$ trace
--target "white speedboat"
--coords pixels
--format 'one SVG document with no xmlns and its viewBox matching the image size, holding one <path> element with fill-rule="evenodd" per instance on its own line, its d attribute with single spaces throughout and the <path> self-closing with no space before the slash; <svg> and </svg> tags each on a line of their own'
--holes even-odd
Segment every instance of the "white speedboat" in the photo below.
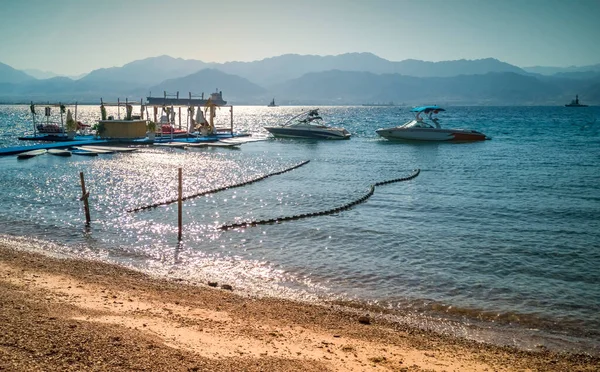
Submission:
<svg viewBox="0 0 600 372">
<path fill-rule="evenodd" d="M 491 138 L 480 132 L 472 130 L 462 129 L 443 129 L 439 124 L 439 119 L 431 116 L 445 110 L 437 106 L 424 106 L 414 108 L 410 111 L 416 112 L 416 118 L 398 127 L 376 129 L 376 133 L 387 139 L 394 140 L 421 141 L 449 141 L 462 142 L 487 140 Z M 428 115 L 428 121 L 420 117 L 422 113 Z"/>
<path fill-rule="evenodd" d="M 303 112 L 293 117 L 283 124 L 279 126 L 267 127 L 263 127 L 276 137 L 298 138 L 319 139 L 349 139 L 351 135 L 346 129 L 337 127 L 331 127 L 324 124 L 322 118 L 319 114 L 318 109 L 314 109 L 307 112 Z"/>
</svg>

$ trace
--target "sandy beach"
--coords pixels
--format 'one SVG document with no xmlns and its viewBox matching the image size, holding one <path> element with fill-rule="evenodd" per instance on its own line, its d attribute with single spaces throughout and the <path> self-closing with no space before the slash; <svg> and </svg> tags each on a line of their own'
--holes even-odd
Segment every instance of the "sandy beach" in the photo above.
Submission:
<svg viewBox="0 0 600 372">
<path fill-rule="evenodd" d="M 436 334 L 380 320 L 376 316 L 340 310 L 331 306 L 312 305 L 277 299 L 255 299 L 242 294 L 240 289 L 217 286 L 191 286 L 181 282 L 155 279 L 137 272 L 97 262 L 59 259 L 17 250 L 5 243 L 0 244 L 0 370 L 15 371 L 85 370 L 106 371 L 383 371 L 600 371 L 600 359 L 591 356 L 556 353 L 546 350 L 531 352 L 483 344 Z"/>
</svg>

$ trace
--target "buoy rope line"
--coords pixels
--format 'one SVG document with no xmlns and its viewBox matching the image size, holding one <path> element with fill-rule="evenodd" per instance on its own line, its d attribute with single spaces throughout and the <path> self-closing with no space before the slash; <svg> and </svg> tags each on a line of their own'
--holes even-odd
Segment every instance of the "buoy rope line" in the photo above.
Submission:
<svg viewBox="0 0 600 372">
<path fill-rule="evenodd" d="M 298 164 L 286 169 L 272 173 L 267 174 L 253 179 L 236 184 L 221 187 L 197 193 L 190 195 L 183 196 L 181 200 L 187 200 L 193 198 L 215 193 L 223 191 L 234 188 L 245 186 L 265 179 L 269 177 L 279 175 L 293 170 L 305 165 L 311 161 L 309 159 Z M 178 202 L 178 198 L 162 201 L 157 203 L 136 208 L 128 210 L 126 212 L 136 212 L 174 203 Z"/>
<path fill-rule="evenodd" d="M 345 205 L 327 210 L 304 214 L 282 217 L 271 219 L 250 221 L 223 225 L 217 228 L 220 230 L 226 230 L 238 228 L 242 228 L 260 225 L 270 224 L 299 219 L 328 215 L 350 209 L 356 205 L 364 202 L 372 196 L 375 190 L 375 187 L 398 182 L 408 181 L 417 177 L 420 173 L 420 169 L 416 169 L 412 174 L 406 177 L 389 180 L 380 182 L 370 185 L 369 191 L 361 197 Z"/>
</svg>

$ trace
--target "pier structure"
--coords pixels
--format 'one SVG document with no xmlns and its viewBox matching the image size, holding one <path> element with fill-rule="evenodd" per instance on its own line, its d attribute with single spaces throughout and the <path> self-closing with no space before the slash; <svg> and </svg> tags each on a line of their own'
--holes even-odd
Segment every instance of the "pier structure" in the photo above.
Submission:
<svg viewBox="0 0 600 372">
<path fill-rule="evenodd" d="M 218 91 L 211 93 L 207 98 L 203 93 L 198 96 L 189 91 L 187 97 L 180 96 L 180 92 L 170 93 L 163 91 L 163 97 L 152 97 L 152 93 L 147 97 L 146 110 L 151 106 L 153 107 L 153 121 L 157 126 L 157 134 L 161 137 L 166 135 L 175 136 L 192 136 L 192 133 L 198 130 L 202 136 L 221 133 L 228 133 L 233 135 L 234 131 L 233 114 L 233 105 L 227 105 L 227 101 L 223 100 L 222 95 L 222 91 Z M 216 108 L 229 107 L 230 124 L 228 127 L 216 127 L 214 121 L 216 114 Z M 182 121 L 182 108 L 186 108 L 188 113 L 185 128 Z M 163 110 L 159 120 L 158 113 L 159 109 Z M 146 111 L 148 119 L 150 118 L 149 113 Z M 177 110 L 177 120 L 174 118 Z"/>
</svg>

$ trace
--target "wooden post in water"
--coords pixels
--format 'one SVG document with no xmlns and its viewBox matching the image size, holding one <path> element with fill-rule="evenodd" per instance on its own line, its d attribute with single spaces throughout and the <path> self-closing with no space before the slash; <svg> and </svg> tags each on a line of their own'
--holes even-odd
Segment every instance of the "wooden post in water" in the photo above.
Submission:
<svg viewBox="0 0 600 372">
<path fill-rule="evenodd" d="M 232 138 L 233 136 L 234 125 L 233 120 L 233 106 L 230 106 L 230 127 Z"/>
<path fill-rule="evenodd" d="M 33 101 L 31 101 L 31 105 L 30 108 L 32 115 L 33 126 L 34 132 L 34 137 L 38 136 L 37 135 L 37 132 L 35 120 L 35 107 L 33 103 Z"/>
<path fill-rule="evenodd" d="M 182 241 L 182 168 L 178 168 L 178 222 L 178 241 Z"/>
<path fill-rule="evenodd" d="M 58 107 L 59 106 L 60 115 L 61 119 L 61 129 L 63 133 L 65 132 L 64 127 L 63 113 L 62 109 L 62 105 L 59 101 Z"/>
<path fill-rule="evenodd" d="M 91 221 L 88 199 L 89 197 L 89 192 L 86 192 L 86 190 L 83 172 L 80 172 L 80 177 L 82 192 L 82 196 L 80 200 L 84 201 L 84 205 L 86 220 L 86 225 L 89 225 Z"/>
</svg>

